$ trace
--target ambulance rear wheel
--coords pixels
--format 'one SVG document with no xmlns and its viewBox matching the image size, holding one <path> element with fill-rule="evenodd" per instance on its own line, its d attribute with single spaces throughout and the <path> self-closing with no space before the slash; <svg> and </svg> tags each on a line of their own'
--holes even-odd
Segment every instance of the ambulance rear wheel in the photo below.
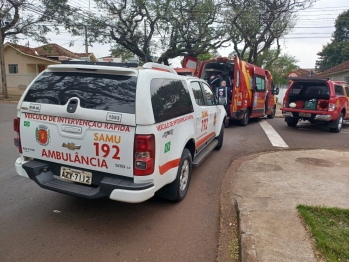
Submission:
<svg viewBox="0 0 349 262">
<path fill-rule="evenodd" d="M 165 186 L 158 191 L 157 191 L 155 195 L 162 198 L 175 202 L 179 202 L 184 199 L 187 193 L 189 186 L 191 178 L 192 168 L 192 157 L 190 152 L 186 147 L 182 153 L 177 173 L 176 179 L 171 183 Z"/>
<path fill-rule="evenodd" d="M 239 121 L 239 125 L 244 126 L 246 126 L 248 124 L 250 116 L 250 112 L 249 109 L 246 109 L 245 113 L 242 119 L 240 120 Z"/>
<path fill-rule="evenodd" d="M 192 158 L 191 154 L 189 150 L 185 148 L 182 154 L 177 174 L 177 178 L 174 182 L 176 185 L 176 198 L 173 200 L 176 202 L 183 200 L 187 193 L 189 186 L 191 177 L 192 169 Z"/>
</svg>

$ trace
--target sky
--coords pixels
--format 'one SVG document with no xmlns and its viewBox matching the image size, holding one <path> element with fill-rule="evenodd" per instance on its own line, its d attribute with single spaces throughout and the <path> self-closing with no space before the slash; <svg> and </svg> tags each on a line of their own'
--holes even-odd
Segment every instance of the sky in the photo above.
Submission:
<svg viewBox="0 0 349 262">
<path fill-rule="evenodd" d="M 339 0 L 319 0 L 310 8 L 299 12 L 297 22 L 294 29 L 282 40 L 281 48 L 283 53 L 289 54 L 295 57 L 299 62 L 296 64 L 301 68 L 307 69 L 315 67 L 315 62 L 318 58 L 317 53 L 322 50 L 322 47 L 331 41 L 331 36 L 335 29 L 334 26 L 335 20 L 340 13 L 349 9 L 349 1 Z M 226 48 L 218 50 L 222 56 L 226 56 L 233 51 L 233 48 Z"/>
<path fill-rule="evenodd" d="M 287 53 L 293 56 L 299 61 L 297 64 L 300 68 L 314 68 L 317 57 L 316 53 L 322 50 L 323 45 L 329 43 L 334 29 L 335 18 L 341 13 L 349 9 L 349 2 L 342 0 L 318 0 L 311 8 L 299 12 L 297 22 L 294 29 L 281 41 L 283 53 Z M 73 52 L 80 53 L 85 52 L 84 37 L 71 37 L 68 32 L 63 32 L 59 35 L 50 34 L 51 43 L 56 43 L 68 49 Z M 101 57 L 110 55 L 110 44 L 104 44 L 92 43 L 93 47 L 89 47 L 89 52 L 93 52 L 96 57 Z M 68 0 L 72 6 L 89 9 L 89 0 Z M 232 47 L 218 49 L 221 56 L 226 56 L 233 51 Z M 29 39 L 20 41 L 20 45 L 29 42 L 30 47 L 37 47 L 39 44 Z M 175 67 L 180 67 L 180 59 L 174 59 L 172 65 Z M 70 40 L 74 40 L 74 46 L 69 46 Z"/>
</svg>

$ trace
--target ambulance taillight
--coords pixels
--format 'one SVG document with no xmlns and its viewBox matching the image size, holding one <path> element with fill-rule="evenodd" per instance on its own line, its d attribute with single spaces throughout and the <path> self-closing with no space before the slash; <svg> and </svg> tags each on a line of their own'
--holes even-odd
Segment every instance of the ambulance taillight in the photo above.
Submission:
<svg viewBox="0 0 349 262">
<path fill-rule="evenodd" d="M 21 152 L 22 154 L 22 150 L 20 136 L 20 118 L 15 118 L 13 121 L 13 127 L 15 132 L 17 132 L 17 138 L 14 138 L 14 143 L 17 148 L 18 148 L 20 154 Z"/>
<path fill-rule="evenodd" d="M 149 135 L 136 135 L 135 137 L 134 150 L 134 175 L 137 176 L 143 176 L 150 175 L 154 172 L 155 160 L 155 138 L 153 134 Z"/>
<path fill-rule="evenodd" d="M 238 99 L 237 104 L 238 106 L 242 106 L 242 94 L 240 91 L 238 94 Z"/>
</svg>

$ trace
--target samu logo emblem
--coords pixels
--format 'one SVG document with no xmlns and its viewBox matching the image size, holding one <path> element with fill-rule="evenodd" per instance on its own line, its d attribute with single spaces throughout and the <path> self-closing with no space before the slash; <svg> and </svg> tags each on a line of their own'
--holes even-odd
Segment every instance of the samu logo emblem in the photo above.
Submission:
<svg viewBox="0 0 349 262">
<path fill-rule="evenodd" d="M 39 125 L 36 129 L 36 140 L 40 145 L 44 146 L 48 145 L 48 144 L 50 140 L 50 132 L 47 126 L 43 125 Z"/>
</svg>

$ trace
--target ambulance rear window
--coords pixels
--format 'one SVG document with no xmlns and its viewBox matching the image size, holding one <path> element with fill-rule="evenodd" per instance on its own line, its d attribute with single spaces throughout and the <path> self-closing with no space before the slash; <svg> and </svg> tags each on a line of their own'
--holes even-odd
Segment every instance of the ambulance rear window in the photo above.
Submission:
<svg viewBox="0 0 349 262">
<path fill-rule="evenodd" d="M 80 98 L 80 106 L 84 108 L 100 110 L 105 110 L 124 113 L 135 113 L 135 98 L 137 81 L 137 77 L 132 76 L 101 74 L 97 74 L 74 72 L 45 72 L 33 83 L 23 101 L 45 104 L 65 105 L 70 98 L 75 97 Z"/>
</svg>

